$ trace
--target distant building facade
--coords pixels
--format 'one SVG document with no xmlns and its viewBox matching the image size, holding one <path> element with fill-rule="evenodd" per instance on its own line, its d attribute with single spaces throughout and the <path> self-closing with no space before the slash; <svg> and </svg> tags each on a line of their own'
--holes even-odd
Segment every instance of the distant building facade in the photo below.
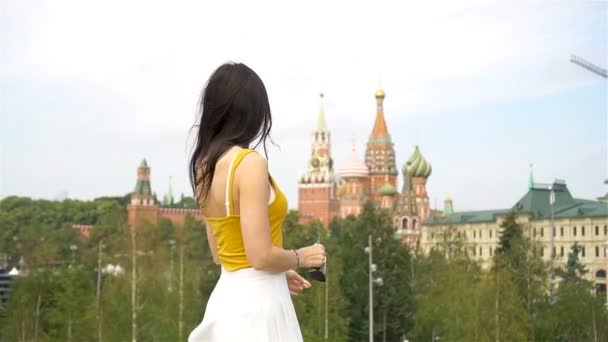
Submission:
<svg viewBox="0 0 608 342">
<path fill-rule="evenodd" d="M 493 210 L 458 212 L 453 211 L 451 200 L 446 201 L 445 215 L 432 217 L 424 223 L 420 244 L 422 251 L 426 253 L 442 244 L 444 233 L 449 231 L 460 236 L 473 259 L 479 261 L 484 268 L 488 268 L 497 249 L 501 231 L 500 225 L 507 214 L 513 210 L 518 216 L 518 221 L 526 227 L 524 232 L 530 239 L 540 242 L 539 256 L 548 261 L 553 257 L 557 265 L 565 265 L 571 247 L 576 241 L 582 248 L 580 258 L 588 270 L 587 279 L 594 281 L 599 291 L 606 291 L 607 254 L 606 243 L 608 239 L 608 203 L 594 200 L 577 199 L 572 196 L 565 182 L 556 180 L 553 184 L 536 184 L 531 180 L 528 192 L 510 208 Z M 552 202 L 551 190 L 554 194 Z"/>
</svg>

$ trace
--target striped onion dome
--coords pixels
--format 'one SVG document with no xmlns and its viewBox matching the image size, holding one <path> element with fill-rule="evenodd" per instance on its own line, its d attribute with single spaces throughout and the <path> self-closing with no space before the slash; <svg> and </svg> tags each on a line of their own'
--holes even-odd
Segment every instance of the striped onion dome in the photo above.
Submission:
<svg viewBox="0 0 608 342">
<path fill-rule="evenodd" d="M 367 177 L 369 174 L 369 170 L 367 166 L 364 161 L 359 158 L 355 146 L 353 145 L 349 159 L 339 171 L 340 177 Z"/>
<path fill-rule="evenodd" d="M 429 162 L 425 160 L 420 151 L 418 146 L 416 146 L 415 150 L 410 159 L 403 165 L 402 172 L 409 177 L 419 177 L 428 178 L 431 174 L 432 170 L 432 166 Z"/>
</svg>

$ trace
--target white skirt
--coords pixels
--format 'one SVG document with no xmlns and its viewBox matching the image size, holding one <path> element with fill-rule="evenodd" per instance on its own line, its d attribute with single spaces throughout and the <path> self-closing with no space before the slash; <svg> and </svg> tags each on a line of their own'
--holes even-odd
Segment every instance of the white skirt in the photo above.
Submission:
<svg viewBox="0 0 608 342">
<path fill-rule="evenodd" d="M 285 272 L 275 273 L 247 268 L 234 271 L 228 271 L 223 268 L 220 277 L 208 301 L 203 320 L 189 335 L 188 342 L 194 342 L 271 341 L 289 342 L 294 341 L 303 341 L 299 325 L 289 291 Z"/>
</svg>

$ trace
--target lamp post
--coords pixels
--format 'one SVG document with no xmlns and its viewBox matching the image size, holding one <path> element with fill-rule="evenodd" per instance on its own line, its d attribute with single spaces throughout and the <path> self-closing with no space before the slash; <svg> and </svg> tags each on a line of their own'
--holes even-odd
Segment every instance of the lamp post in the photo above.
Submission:
<svg viewBox="0 0 608 342">
<path fill-rule="evenodd" d="M 69 247 L 69 248 L 71 252 L 71 261 L 70 268 L 75 262 L 75 253 L 78 249 L 78 248 L 75 244 L 71 244 Z"/>
<path fill-rule="evenodd" d="M 383 281 L 381 277 L 373 279 L 373 272 L 377 272 L 377 266 L 373 264 L 372 245 L 372 238 L 371 233 L 368 237 L 368 245 L 365 250 L 369 257 L 369 341 L 373 342 L 373 284 L 375 283 L 382 287 Z"/>
<path fill-rule="evenodd" d="M 555 240 L 556 230 L 554 222 L 554 215 L 555 193 L 552 185 L 550 188 L 550 198 L 551 220 L 551 240 L 550 263 L 550 279 L 549 277 L 550 285 L 550 301 L 553 302 L 554 300 L 553 291 L 554 293 L 554 270 L 555 248 Z"/>
<path fill-rule="evenodd" d="M 101 277 L 102 269 L 101 271 L 102 256 L 103 240 L 100 240 L 98 244 L 97 268 L 96 296 L 96 318 L 97 340 L 101 342 L 102 338 L 102 334 L 101 311 Z"/>
<path fill-rule="evenodd" d="M 328 338 L 328 305 L 329 289 L 328 284 L 329 286 L 329 281 L 330 280 L 326 279 L 325 284 L 325 324 L 324 339 L 327 340 Z M 326 260 L 325 268 L 325 272 L 327 275 L 327 262 Z"/>
<path fill-rule="evenodd" d="M 168 242 L 170 246 L 171 257 L 170 258 L 170 267 L 168 291 L 170 292 L 173 291 L 173 284 L 174 264 L 174 257 L 176 245 L 176 240 L 172 239 L 168 241 Z"/>
</svg>

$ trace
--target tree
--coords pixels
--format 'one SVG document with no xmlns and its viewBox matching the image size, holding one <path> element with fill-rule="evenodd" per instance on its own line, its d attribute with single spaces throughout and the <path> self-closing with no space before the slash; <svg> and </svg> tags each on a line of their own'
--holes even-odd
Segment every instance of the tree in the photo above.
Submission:
<svg viewBox="0 0 608 342">
<path fill-rule="evenodd" d="M 523 239 L 523 230 L 521 225 L 517 221 L 517 214 L 511 210 L 504 218 L 501 224 L 500 223 L 501 232 L 497 250 L 497 254 L 504 254 L 508 252 L 513 248 L 513 244 Z"/>
<path fill-rule="evenodd" d="M 530 317 L 525 308 L 511 277 L 510 272 L 494 268 L 492 272 L 486 273 L 483 279 L 479 284 L 477 291 L 477 319 L 475 320 L 476 326 L 474 338 L 469 340 L 480 341 L 528 341 L 530 337 L 528 334 Z"/>
<path fill-rule="evenodd" d="M 517 222 L 517 215 L 512 211 L 506 216 L 501 224 L 502 231 L 497 252 L 493 259 L 493 272 L 505 272 L 517 290 L 518 295 L 529 319 L 530 324 L 527 328 L 527 333 L 532 340 L 536 340 L 536 332 L 542 324 L 541 306 L 550 299 L 547 295 L 549 291 L 549 266 L 536 252 L 542 248 L 539 242 L 530 240 L 524 233 L 524 229 L 530 231 L 530 227 L 523 226 Z"/>
<path fill-rule="evenodd" d="M 433 340 L 436 336 L 442 340 L 457 341 L 475 340 L 475 323 L 477 319 L 476 306 L 478 294 L 477 290 L 481 271 L 479 265 L 470 259 L 464 251 L 462 239 L 456 234 L 449 234 L 445 231 L 441 248 L 432 250 L 429 255 L 416 255 L 414 271 L 415 275 L 414 290 L 416 302 L 415 324 L 413 329 L 408 336 L 411 340 Z"/>
<path fill-rule="evenodd" d="M 322 283 L 311 280 L 312 287 L 303 291 L 298 297 L 292 297 L 304 339 L 308 341 L 323 341 L 325 334 L 325 321 L 328 321 L 328 339 L 332 341 L 346 341 L 348 336 L 348 320 L 345 314 L 347 304 L 340 286 L 340 278 L 343 273 L 343 263 L 337 251 L 339 247 L 324 228 L 320 222 L 314 222 L 304 225 L 298 223 L 299 219 L 298 213 L 290 210 L 283 224 L 283 248 L 297 248 L 307 246 L 319 240 L 325 245 L 328 256 L 327 263 L 327 283 Z M 298 270 L 304 277 L 308 277 L 307 269 Z M 327 306 L 327 318 L 325 309 Z"/>
<path fill-rule="evenodd" d="M 336 242 L 340 245 L 339 254 L 344 263 L 348 268 L 341 277 L 340 284 L 348 301 L 347 313 L 349 321 L 349 340 L 366 340 L 369 334 L 368 273 L 368 257 L 364 249 L 368 242 L 368 237 L 371 233 L 374 255 L 374 262 L 379 267 L 376 275 L 384 279 L 383 287 L 375 286 L 374 291 L 374 334 L 377 339 L 396 340 L 401 339 L 411 327 L 413 323 L 414 301 L 410 280 L 411 258 L 408 248 L 394 237 L 394 229 L 389 216 L 385 213 L 376 210 L 372 203 L 366 203 L 362 214 L 356 218 L 351 216 L 342 221 L 339 228 L 333 228 L 340 232 Z"/>
<path fill-rule="evenodd" d="M 559 269 L 557 273 L 562 279 L 557 292 L 556 301 L 545 306 L 545 313 L 547 317 L 540 332 L 543 336 L 560 339 L 562 341 L 605 341 L 608 337 L 608 316 L 605 310 L 603 296 L 596 296 L 593 290 L 593 283 L 583 278 L 587 271 L 585 267 L 580 261 L 579 257 L 582 247 L 575 243 L 571 247 L 565 269 Z"/>
</svg>

